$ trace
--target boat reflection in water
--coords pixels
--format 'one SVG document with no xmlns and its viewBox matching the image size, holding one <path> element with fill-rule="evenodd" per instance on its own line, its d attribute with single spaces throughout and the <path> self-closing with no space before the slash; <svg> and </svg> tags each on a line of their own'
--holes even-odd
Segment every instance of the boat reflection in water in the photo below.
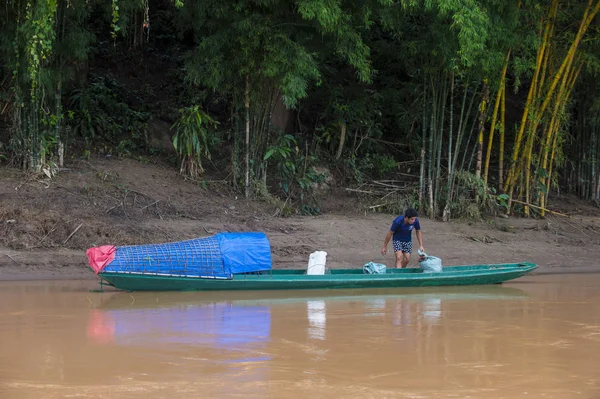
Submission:
<svg viewBox="0 0 600 399">
<path fill-rule="evenodd" d="M 235 350 L 250 344 L 261 344 L 269 341 L 271 322 L 271 315 L 269 306 L 243 306 L 229 302 L 162 305 L 158 304 L 150 308 L 148 303 L 141 303 L 137 306 L 133 301 L 130 306 L 123 307 L 91 309 L 88 329 L 88 337 L 97 343 L 108 343 L 126 346 L 148 346 L 156 344 L 180 344 L 225 350 Z"/>
<path fill-rule="evenodd" d="M 295 315 L 299 304 L 306 309 L 304 324 L 295 319 L 293 322 L 304 326 L 310 339 L 326 340 L 327 306 L 348 304 L 352 306 L 360 305 L 363 316 L 390 317 L 392 325 L 409 325 L 415 315 L 413 307 L 417 307 L 421 322 L 432 324 L 440 323 L 444 301 L 517 299 L 528 297 L 522 290 L 498 286 L 483 286 L 479 287 L 416 288 L 396 290 L 359 290 L 313 291 L 311 296 L 305 291 L 234 292 L 158 292 L 114 293 L 109 299 L 90 312 L 87 337 L 94 342 L 127 346 L 170 344 L 182 344 L 222 350 L 242 350 L 246 347 L 266 346 L 272 336 L 272 319 L 279 317 L 285 323 L 286 309 L 294 308 Z"/>
<path fill-rule="evenodd" d="M 149 368 L 161 370 L 159 375 L 148 374 L 149 378 L 192 378 L 196 381 L 236 381 L 241 390 L 241 383 L 252 385 L 243 389 L 259 396 L 268 394 L 269 384 L 290 378 L 289 372 L 307 383 L 323 383 L 322 378 L 346 379 L 340 371 L 367 353 L 382 359 L 372 370 L 389 370 L 397 356 L 409 357 L 426 353 L 422 341 L 432 330 L 454 321 L 456 308 L 472 308 L 479 313 L 503 300 L 518 307 L 528 296 L 521 290 L 499 286 L 461 287 L 372 290 L 237 292 L 144 292 L 103 294 L 103 303 L 91 310 L 87 332 L 88 340 L 109 350 L 117 347 L 124 360 L 142 358 Z M 215 396 L 232 389 L 230 384 L 211 391 Z"/>
</svg>

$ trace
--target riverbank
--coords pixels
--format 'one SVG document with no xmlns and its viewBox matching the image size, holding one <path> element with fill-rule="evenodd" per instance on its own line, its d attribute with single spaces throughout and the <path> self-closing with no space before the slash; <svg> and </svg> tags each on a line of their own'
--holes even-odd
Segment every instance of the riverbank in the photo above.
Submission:
<svg viewBox="0 0 600 399">
<path fill-rule="evenodd" d="M 394 216 L 376 213 L 365 213 L 354 198 L 341 190 L 332 190 L 323 200 L 323 215 L 313 217 L 299 216 L 284 218 L 274 216 L 277 207 L 262 202 L 240 199 L 220 180 L 208 181 L 206 186 L 185 180 L 173 169 L 165 165 L 140 162 L 128 159 L 116 160 L 101 159 L 90 162 L 76 162 L 54 179 L 26 179 L 17 170 L 3 169 L 0 184 L 0 280 L 31 279 L 68 279 L 95 278 L 87 266 L 85 248 L 104 244 L 125 245 L 174 241 L 210 235 L 223 231 L 263 231 L 268 235 L 272 248 L 274 268 L 305 268 L 310 252 L 321 250 L 328 252 L 327 263 L 331 268 L 360 267 L 369 260 L 393 266 L 392 248 L 384 258 L 379 252 L 383 238 Z M 600 212 L 593 206 L 567 197 L 551 203 L 554 208 L 571 214 L 571 218 L 552 216 L 540 220 L 508 217 L 473 223 L 458 221 L 447 223 L 421 218 L 426 251 L 440 257 L 446 265 L 529 261 L 540 265 L 539 273 L 557 272 L 600 271 Z"/>
</svg>

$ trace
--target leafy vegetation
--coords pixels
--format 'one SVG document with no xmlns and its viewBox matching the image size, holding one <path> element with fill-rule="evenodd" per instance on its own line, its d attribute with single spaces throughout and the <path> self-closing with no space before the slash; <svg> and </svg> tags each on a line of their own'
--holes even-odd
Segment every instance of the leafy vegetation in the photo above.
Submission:
<svg viewBox="0 0 600 399">
<path fill-rule="evenodd" d="M 180 158 L 180 173 L 195 179 L 199 178 L 204 173 L 204 169 L 202 165 L 202 158 L 211 159 L 210 148 L 216 144 L 215 137 L 211 130 L 216 126 L 216 122 L 196 105 L 181 109 L 179 117 L 172 127 L 175 132 L 173 139 L 173 145 Z"/>
<path fill-rule="evenodd" d="M 518 2 L 487 0 L 384 1 L 262 0 L 237 1 L 77 0 L 33 0 L 28 2 L 6 1 L 0 22 L 0 162 L 52 175 L 64 165 L 67 151 L 86 156 L 101 153 L 123 156 L 147 154 L 152 148 L 148 138 L 152 121 L 164 120 L 172 126 L 171 135 L 181 173 L 197 179 L 204 173 L 207 160 L 247 197 L 278 197 L 287 208 L 310 214 L 320 212 L 315 190 L 325 179 L 318 166 L 327 168 L 342 183 L 357 190 L 380 179 L 390 190 L 370 209 L 395 211 L 412 203 L 432 217 L 448 220 L 460 217 L 478 218 L 490 213 L 519 211 L 526 215 L 544 215 L 550 197 L 560 190 L 600 202 L 600 93 L 597 78 L 600 68 L 600 32 L 597 26 L 600 0 L 564 3 L 553 0 Z"/>
</svg>

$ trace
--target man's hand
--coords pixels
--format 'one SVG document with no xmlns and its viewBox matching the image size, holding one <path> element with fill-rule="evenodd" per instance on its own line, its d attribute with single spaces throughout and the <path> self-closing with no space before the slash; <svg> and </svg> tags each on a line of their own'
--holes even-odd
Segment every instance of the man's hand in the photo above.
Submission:
<svg viewBox="0 0 600 399">
<path fill-rule="evenodd" d="M 424 247 L 422 246 L 420 246 L 419 249 L 421 252 L 425 252 Z"/>
<path fill-rule="evenodd" d="M 384 254 L 384 257 L 387 253 L 387 247 L 382 247 L 380 251 L 383 256 Z"/>
</svg>

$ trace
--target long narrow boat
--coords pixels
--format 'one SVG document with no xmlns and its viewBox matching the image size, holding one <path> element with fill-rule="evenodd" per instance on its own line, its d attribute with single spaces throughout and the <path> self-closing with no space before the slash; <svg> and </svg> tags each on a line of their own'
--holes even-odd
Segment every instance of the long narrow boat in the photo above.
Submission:
<svg viewBox="0 0 600 399">
<path fill-rule="evenodd" d="M 385 274 L 363 274 L 362 269 L 334 269 L 323 275 L 307 275 L 305 270 L 300 269 L 286 270 L 273 270 L 268 273 L 234 275 L 233 279 L 216 279 L 197 277 L 184 277 L 136 273 L 104 272 L 100 274 L 101 278 L 118 289 L 134 291 L 153 291 L 172 290 L 176 291 L 245 290 L 287 290 L 310 289 L 341 289 L 448 286 L 494 284 L 516 279 L 529 273 L 538 266 L 530 263 L 520 263 L 518 264 L 504 264 L 446 267 L 439 273 L 423 273 L 419 268 L 395 269 L 388 269 Z"/>
<path fill-rule="evenodd" d="M 498 284 L 524 276 L 538 267 L 533 263 L 494 264 L 444 267 L 441 273 L 424 273 L 420 268 L 388 269 L 382 274 L 365 274 L 362 269 L 333 269 L 324 274 L 316 275 L 308 274 L 305 269 L 275 270 L 271 267 L 270 245 L 264 233 L 222 233 L 215 236 L 173 243 L 121 247 L 107 246 L 91 248 L 87 251 L 90 267 L 103 281 L 119 289 L 133 291 L 171 291 L 276 290 L 386 288 Z"/>
</svg>

